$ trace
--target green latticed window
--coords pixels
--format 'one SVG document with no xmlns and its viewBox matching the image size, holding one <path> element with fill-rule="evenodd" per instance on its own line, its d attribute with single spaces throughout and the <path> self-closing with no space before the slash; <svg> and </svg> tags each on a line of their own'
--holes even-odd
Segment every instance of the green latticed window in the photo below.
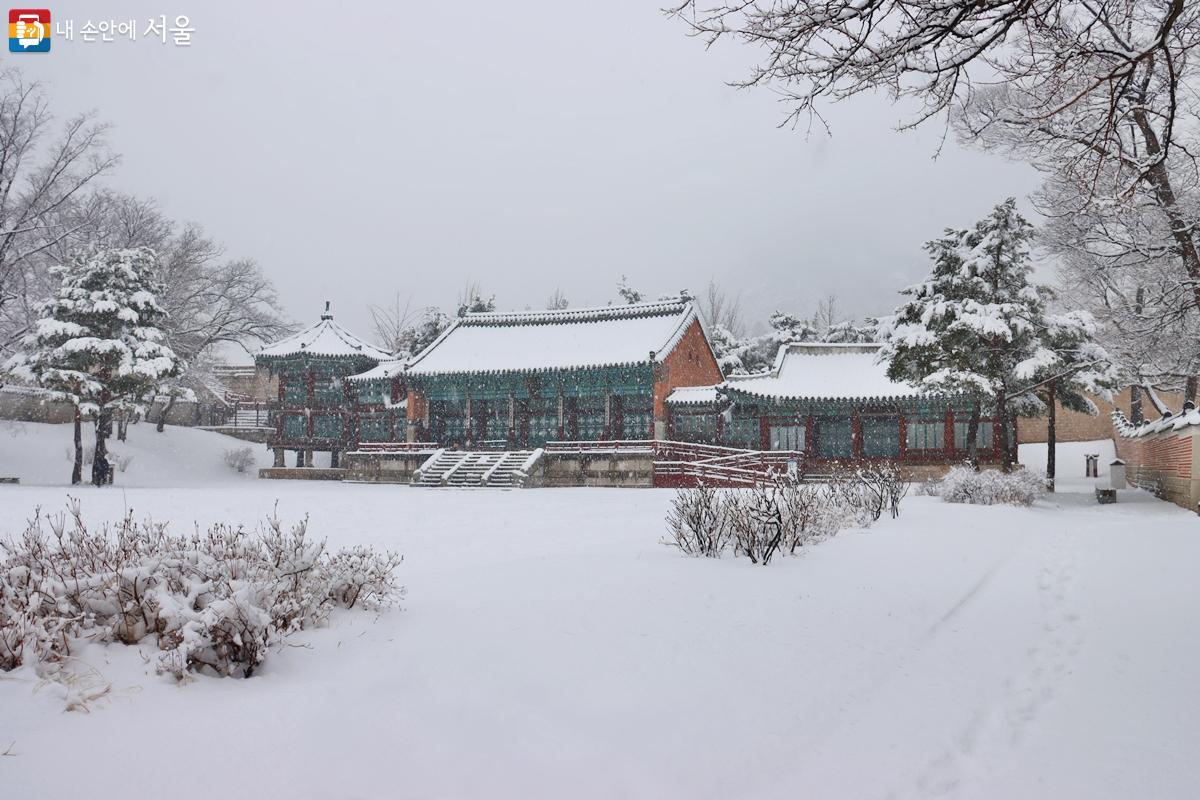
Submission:
<svg viewBox="0 0 1200 800">
<path fill-rule="evenodd" d="M 739 417 L 735 416 L 724 428 L 723 434 L 724 444 L 731 446 L 757 450 L 760 446 L 760 423 L 756 417 Z"/>
<path fill-rule="evenodd" d="M 797 423 L 779 425 L 775 424 L 770 425 L 770 433 L 769 444 L 771 450 L 780 451 L 804 451 L 806 444 L 806 426 Z"/>
<path fill-rule="evenodd" d="M 280 380 L 283 387 L 283 394 L 285 402 L 292 405 L 302 405 L 307 399 L 307 373 L 295 372 L 289 372 L 282 375 Z"/>
<path fill-rule="evenodd" d="M 991 449 L 994 445 L 994 423 L 987 421 L 981 421 L 978 427 L 976 439 L 978 449 Z M 969 422 L 956 421 L 954 425 L 955 433 L 954 437 L 956 449 L 964 450 L 968 449 L 968 436 Z"/>
<path fill-rule="evenodd" d="M 559 438 L 558 421 L 558 399 L 554 398 L 532 398 L 525 401 L 525 411 L 528 415 L 528 426 L 527 437 L 529 446 L 538 446 Z"/>
<path fill-rule="evenodd" d="M 906 446 L 909 451 L 932 451 L 944 449 L 944 441 L 945 423 L 941 420 L 935 421 L 907 421 Z"/>
<path fill-rule="evenodd" d="M 899 457 L 900 452 L 899 427 L 899 419 L 895 417 L 863 417 L 861 421 L 863 442 L 862 449 L 864 457 L 883 458 Z"/>
<path fill-rule="evenodd" d="M 378 405 L 385 402 L 385 394 L 390 400 L 390 387 L 385 386 L 384 382 L 372 381 L 370 382 L 358 382 L 354 384 L 357 392 L 357 399 L 360 404 L 367 405 Z"/>
<path fill-rule="evenodd" d="M 465 414 L 465 403 L 459 401 L 439 400 L 430 403 L 431 430 L 434 439 L 443 444 L 464 441 L 466 425 Z"/>
<path fill-rule="evenodd" d="M 853 436 L 851 420 L 847 419 L 824 419 L 817 421 L 817 443 L 819 456 L 828 459 L 846 459 L 853 457 Z"/>
<path fill-rule="evenodd" d="M 622 439 L 636 439 L 653 438 L 653 396 L 648 394 L 632 394 L 621 397 L 623 426 Z"/>
<path fill-rule="evenodd" d="M 313 415 L 313 428 L 315 437 L 323 439 L 337 439 L 341 437 L 342 433 L 342 419 L 340 415 L 327 414 Z"/>
<path fill-rule="evenodd" d="M 300 414 L 291 414 L 284 416 L 283 432 L 285 440 L 297 440 L 306 438 L 307 434 L 307 421 L 304 415 Z"/>
<path fill-rule="evenodd" d="M 342 384 L 342 379 L 327 368 L 314 371 L 314 402 L 319 405 L 333 405 L 340 404 L 344 398 Z"/>
<path fill-rule="evenodd" d="M 379 416 L 363 416 L 359 418 L 359 440 L 369 442 L 389 441 L 390 437 L 390 420 L 387 416 L 381 415 Z"/>
<path fill-rule="evenodd" d="M 673 438 L 680 441 L 703 443 L 715 443 L 717 431 L 717 415 L 709 413 L 702 413 L 698 414 L 672 414 L 672 422 Z"/>
<path fill-rule="evenodd" d="M 602 439 L 605 432 L 605 400 L 603 396 L 585 396 L 578 399 L 577 416 L 578 439 L 582 441 L 593 441 Z"/>
</svg>

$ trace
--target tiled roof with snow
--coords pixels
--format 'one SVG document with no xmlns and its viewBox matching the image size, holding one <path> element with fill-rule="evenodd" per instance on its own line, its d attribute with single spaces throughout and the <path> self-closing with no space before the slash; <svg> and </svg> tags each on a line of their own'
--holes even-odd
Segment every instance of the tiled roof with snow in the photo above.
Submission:
<svg viewBox="0 0 1200 800">
<path fill-rule="evenodd" d="M 1125 417 L 1121 411 L 1115 409 L 1112 413 L 1115 430 L 1122 436 L 1126 438 L 1137 438 L 1159 433 L 1169 433 L 1193 426 L 1200 425 L 1200 410 L 1192 408 L 1188 409 L 1174 416 L 1168 412 L 1166 416 L 1154 421 L 1148 421 L 1140 425 L 1135 425 Z"/>
<path fill-rule="evenodd" d="M 332 316 L 328 313 L 323 315 L 317 324 L 299 333 L 264 347 L 256 354 L 256 358 L 281 358 L 303 354 L 330 357 L 361 357 L 370 359 L 378 362 L 393 359 L 390 354 L 356 337 L 334 322 Z"/>
<path fill-rule="evenodd" d="M 793 343 L 782 348 L 772 371 L 761 375 L 731 376 L 719 387 L 723 390 L 768 399 L 788 400 L 817 399 L 887 399 L 920 396 L 923 392 L 907 384 L 893 381 L 887 375 L 887 364 L 875 362 L 880 345 L 872 343 L 841 344 L 837 343 Z"/>
<path fill-rule="evenodd" d="M 719 403 L 721 399 L 716 385 L 708 386 L 675 387 L 666 399 L 667 403 L 673 405 L 714 405 Z"/>
<path fill-rule="evenodd" d="M 690 324 L 699 318 L 691 299 L 683 298 L 618 306 L 542 311 L 469 313 L 455 321 L 436 341 L 408 362 L 408 374 L 419 376 L 464 373 L 536 372 L 648 364 L 662 360 L 675 347 Z"/>
<path fill-rule="evenodd" d="M 405 362 L 399 359 L 390 359 L 380 363 L 367 371 L 346 377 L 346 380 L 355 381 L 362 381 L 383 380 L 392 378 L 403 374 Z"/>
</svg>

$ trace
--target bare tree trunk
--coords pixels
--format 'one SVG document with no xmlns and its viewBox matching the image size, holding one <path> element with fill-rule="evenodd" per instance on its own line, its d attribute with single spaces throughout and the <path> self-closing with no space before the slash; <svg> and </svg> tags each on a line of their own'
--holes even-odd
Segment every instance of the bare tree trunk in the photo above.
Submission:
<svg viewBox="0 0 1200 800">
<path fill-rule="evenodd" d="M 979 463 L 977 441 L 977 436 L 980 422 L 981 410 L 981 404 L 979 398 L 975 397 L 968 422 L 967 437 L 968 462 L 977 472 L 979 469 Z"/>
<path fill-rule="evenodd" d="M 92 485 L 101 486 L 108 484 L 110 470 L 107 458 L 106 440 L 111 430 L 111 410 L 105 406 L 101 406 L 97 415 L 96 428 L 96 442 L 94 452 L 92 470 Z"/>
<path fill-rule="evenodd" d="M 1133 111 L 1133 117 L 1141 133 L 1146 146 L 1146 154 L 1155 160 L 1145 173 L 1146 179 L 1152 187 L 1159 205 L 1166 217 L 1179 255 L 1185 270 L 1192 281 L 1193 299 L 1200 305 L 1200 252 L 1193 237 L 1194 221 L 1186 219 L 1180 209 L 1162 151 L 1161 144 L 1144 108 Z"/>
<path fill-rule="evenodd" d="M 177 399 L 177 394 L 171 393 L 166 404 L 161 411 L 160 416 L 156 425 L 156 431 L 160 433 L 164 432 L 165 427 L 165 423 L 167 416 L 175 404 Z"/>
<path fill-rule="evenodd" d="M 1192 375 L 1187 378 L 1185 386 L 1184 399 L 1185 404 L 1191 403 L 1193 407 L 1196 402 L 1198 383 L 1197 376 Z"/>
<path fill-rule="evenodd" d="M 1141 425 L 1145 422 L 1141 392 L 1141 387 L 1135 384 L 1130 386 L 1130 420 L 1133 425 Z"/>
<path fill-rule="evenodd" d="M 1047 386 L 1048 402 L 1046 475 L 1048 491 L 1055 491 L 1056 459 L 1056 384 L 1052 382 Z"/>
<path fill-rule="evenodd" d="M 73 486 L 82 483 L 82 464 L 83 460 L 81 418 L 82 419 L 80 408 L 76 405 L 74 409 L 74 440 L 74 457 L 71 482 Z"/>
<path fill-rule="evenodd" d="M 1013 456 L 1009 441 L 1008 430 L 1008 414 L 1006 389 L 1002 388 L 997 394 L 996 401 L 996 420 L 993 427 L 998 426 L 997 437 L 1002 459 L 1002 471 L 1006 473 L 1011 472 L 1013 465 Z"/>
</svg>

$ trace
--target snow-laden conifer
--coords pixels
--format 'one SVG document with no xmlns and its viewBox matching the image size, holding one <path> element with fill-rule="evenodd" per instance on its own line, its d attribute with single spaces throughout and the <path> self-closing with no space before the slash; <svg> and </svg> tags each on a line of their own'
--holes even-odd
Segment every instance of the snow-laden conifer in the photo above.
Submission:
<svg viewBox="0 0 1200 800">
<path fill-rule="evenodd" d="M 888 377 L 932 391 L 970 394 L 991 399 L 995 411 L 998 440 L 1006 469 L 1013 463 L 1008 437 L 1009 401 L 1017 380 L 1015 369 L 1036 351 L 1038 327 L 1044 313 L 1045 299 L 1041 291 L 1030 283 L 1032 226 L 1019 214 L 1011 197 L 968 230 L 951 230 L 925 245 L 933 260 L 933 268 L 926 280 L 901 292 L 909 297 L 892 315 L 879 321 L 884 344 L 879 357 L 888 362 Z M 981 408 L 978 399 L 973 407 L 968 430 L 970 460 L 976 464 L 976 439 Z"/>
<path fill-rule="evenodd" d="M 76 256 L 70 264 L 53 269 L 61 284 L 53 296 L 37 305 L 37 318 L 31 330 L 22 340 L 22 350 L 8 364 L 14 374 L 53 390 L 76 407 L 80 414 L 96 420 L 96 443 L 91 482 L 99 486 L 110 481 L 111 471 L 105 456 L 105 441 L 109 434 L 114 410 L 139 411 L 162 383 L 180 373 L 183 363 L 165 343 L 161 326 L 167 316 L 156 299 L 160 287 L 156 278 L 157 257 L 152 249 L 142 247 L 126 249 L 93 248 Z"/>
</svg>

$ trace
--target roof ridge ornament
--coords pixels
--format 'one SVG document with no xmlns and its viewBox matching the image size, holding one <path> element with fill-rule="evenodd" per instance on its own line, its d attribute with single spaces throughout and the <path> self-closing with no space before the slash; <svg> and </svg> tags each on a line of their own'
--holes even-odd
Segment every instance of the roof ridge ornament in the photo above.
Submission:
<svg viewBox="0 0 1200 800">
<path fill-rule="evenodd" d="M 324 312 L 320 317 L 321 320 L 332 320 L 333 316 L 330 309 L 331 304 L 329 300 L 325 300 L 325 308 Z"/>
</svg>

